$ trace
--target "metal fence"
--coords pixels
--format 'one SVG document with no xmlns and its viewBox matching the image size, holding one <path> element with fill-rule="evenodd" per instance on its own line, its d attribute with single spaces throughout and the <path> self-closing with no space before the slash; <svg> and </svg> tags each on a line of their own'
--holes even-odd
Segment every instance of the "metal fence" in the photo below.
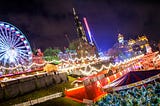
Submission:
<svg viewBox="0 0 160 106">
<path fill-rule="evenodd" d="M 63 93 L 62 95 L 62 92 L 58 92 L 60 93 L 57 93 L 43 97 L 37 99 L 26 101 L 28 102 L 25 102 L 13 105 L 14 106 L 29 106 L 33 105 L 47 101 L 55 98 L 62 97 Z"/>
</svg>

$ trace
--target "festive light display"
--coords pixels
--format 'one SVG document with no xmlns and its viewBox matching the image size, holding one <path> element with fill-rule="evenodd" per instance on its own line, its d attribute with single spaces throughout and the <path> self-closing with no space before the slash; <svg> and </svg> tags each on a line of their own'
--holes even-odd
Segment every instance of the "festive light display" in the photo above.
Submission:
<svg viewBox="0 0 160 106">
<path fill-rule="evenodd" d="M 120 62 L 115 64 L 111 64 L 111 63 L 108 65 L 102 65 L 100 69 L 98 69 L 93 66 L 90 65 L 97 63 L 95 62 L 92 62 L 88 64 L 80 64 L 82 65 L 78 64 L 76 65 L 74 64 L 73 66 L 65 68 L 59 69 L 59 71 L 63 71 L 68 72 L 68 70 L 73 70 L 78 68 L 82 75 L 90 76 L 91 75 L 96 74 L 96 73 L 101 71 L 105 69 L 109 70 L 109 69 L 113 67 L 117 67 L 121 65 L 127 65 L 128 68 L 130 65 L 136 64 L 136 60 L 135 62 L 131 62 L 133 61 L 143 57 L 145 55 L 143 54 L 138 56 L 137 56 L 130 59 L 124 60 L 124 62 Z M 79 69 L 81 68 L 86 68 L 83 70 Z M 87 70 L 87 68 L 88 67 L 91 69 Z M 100 61 L 98 58 L 99 61 L 96 62 L 99 62 Z"/>
<path fill-rule="evenodd" d="M 4 22 L 0 22 L 0 61 L 1 65 L 2 65 L 6 67 L 8 66 L 9 67 L 13 67 L 20 64 L 23 65 L 27 65 L 31 63 L 32 61 L 32 53 L 29 43 L 24 35 L 19 29 L 12 25 L 8 23 Z"/>
<path fill-rule="evenodd" d="M 77 100 L 82 100 L 85 98 L 96 101 L 97 99 L 98 101 L 100 100 L 95 98 L 100 97 L 98 94 L 100 94 L 103 99 L 103 93 L 106 93 L 103 91 L 107 91 L 112 89 L 113 88 L 114 91 L 119 90 L 127 89 L 133 87 L 143 84 L 147 83 L 156 79 L 159 78 L 159 74 L 141 81 L 127 85 L 124 86 L 112 87 L 114 85 L 114 86 L 122 82 L 126 83 L 126 81 L 124 78 L 117 80 L 116 79 L 121 77 L 125 75 L 130 72 L 142 72 L 147 70 L 152 71 L 150 68 L 143 69 L 145 68 L 140 66 L 145 66 L 147 62 L 147 64 L 152 64 L 151 61 L 153 61 L 153 57 L 155 57 L 155 56 L 159 57 L 159 55 L 157 56 L 157 52 L 153 53 L 147 54 L 146 55 L 142 55 L 129 59 L 125 60 L 122 62 L 114 64 L 111 64 L 109 65 L 112 71 L 116 69 L 113 68 L 118 67 L 118 72 L 116 72 L 110 75 L 108 75 L 109 70 L 105 70 L 95 75 L 91 75 L 87 77 L 78 79 L 73 82 L 72 81 L 72 85 L 77 85 L 75 88 L 64 91 L 67 97 L 71 97 L 71 99 Z M 155 61 L 159 62 L 157 58 L 156 57 Z M 158 73 L 157 70 L 153 70 L 157 73 Z M 140 77 L 137 79 L 141 79 L 141 74 Z M 155 67 L 151 67 L 154 69 L 155 69 Z M 115 81 L 115 83 L 111 83 L 114 81 Z M 101 95 L 100 93 L 97 93 L 101 91 Z M 148 76 L 146 75 L 144 74 L 144 76 Z M 78 85 L 76 84 L 79 84 L 79 87 Z M 81 93 L 76 93 L 79 92 Z M 128 79 L 130 79 L 129 77 Z M 123 81 L 124 79 L 125 81 Z M 159 67 L 160 69 L 160 66 Z M 92 98 L 89 98 L 90 97 Z"/>
<path fill-rule="evenodd" d="M 2 69 L 7 70 L 12 70 L 17 69 L 23 67 L 25 69 L 29 69 L 33 67 L 34 66 L 40 67 L 46 65 L 46 64 L 55 63 L 63 63 L 63 61 L 65 65 L 67 63 L 68 65 L 68 63 L 72 64 L 70 62 L 82 61 L 87 60 L 92 60 L 96 58 L 96 56 L 90 56 L 92 57 L 87 57 L 83 58 L 82 56 L 82 58 L 78 58 L 66 60 L 63 59 L 59 60 L 45 61 L 45 62 L 41 64 L 35 63 L 29 64 L 31 65 L 26 66 L 19 64 L 14 67 L 9 67 L 1 66 L 0 69 L 4 70 Z"/>
<path fill-rule="evenodd" d="M 42 67 L 46 65 L 47 64 L 53 63 L 56 62 L 61 63 L 56 67 L 58 68 L 57 71 L 64 72 L 70 73 L 69 72 L 69 71 L 73 71 L 73 70 L 77 69 L 76 71 L 81 73 L 82 75 L 89 76 L 97 73 L 105 69 L 109 71 L 109 69 L 116 67 L 123 67 L 127 70 L 130 70 L 134 68 L 134 70 L 139 69 L 137 68 L 142 67 L 141 61 L 139 61 L 139 59 L 144 58 L 146 58 L 144 54 L 138 56 L 128 59 L 127 59 L 122 62 L 122 61 L 118 63 L 112 64 L 111 63 L 108 65 L 102 65 L 99 69 L 91 65 L 98 63 L 96 62 L 104 61 L 99 58 L 98 58 L 95 56 L 92 57 L 78 58 L 66 60 L 63 59 L 58 61 L 57 60 L 49 61 L 45 61 L 45 62 L 41 64 L 35 63 L 30 64 L 32 65 L 26 66 L 20 64 L 15 67 L 11 67 L 9 68 L 2 66 L 0 68 L 2 70 L 11 70 L 18 69 L 22 67 L 24 70 L 28 70 L 32 68 L 33 67 Z M 159 60 L 160 55 L 158 55 L 152 60 Z M 90 62 L 86 63 L 84 61 L 86 60 L 90 60 Z M 84 62 L 80 64 L 81 63 L 77 63 L 75 62 L 79 61 L 83 62 L 82 61 Z M 152 54 L 156 54 L 159 52 L 156 52 Z M 61 67 L 64 65 L 66 67 Z M 89 69 L 89 70 L 86 69 L 90 68 Z M 83 70 L 81 69 L 84 68 Z M 159 58 L 156 58 L 157 57 Z M 135 61 L 136 60 L 138 61 Z"/>
</svg>

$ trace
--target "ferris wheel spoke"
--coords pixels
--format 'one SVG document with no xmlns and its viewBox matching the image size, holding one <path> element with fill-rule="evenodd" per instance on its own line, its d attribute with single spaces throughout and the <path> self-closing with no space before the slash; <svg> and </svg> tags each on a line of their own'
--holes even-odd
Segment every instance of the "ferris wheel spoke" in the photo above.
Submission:
<svg viewBox="0 0 160 106">
<path fill-rule="evenodd" d="M 12 45 L 15 47 L 20 41 L 20 38 L 17 38 L 13 41 L 16 42 Z"/>
<path fill-rule="evenodd" d="M 2 45 L 6 45 L 6 42 L 5 42 L 1 39 L 0 38 L 0 42 Z"/>
<path fill-rule="evenodd" d="M 6 42 L 4 39 L 2 34 L 0 32 L 0 40 L 4 42 Z"/>
<path fill-rule="evenodd" d="M 19 59 L 18 58 L 14 58 L 14 62 L 17 64 L 15 65 L 19 64 Z"/>
<path fill-rule="evenodd" d="M 27 61 L 28 61 L 28 57 L 26 56 L 21 56 L 21 59 Z"/>
<path fill-rule="evenodd" d="M 5 48 L 0 46 L 0 52 L 5 52 L 9 49 L 7 47 Z"/>
<path fill-rule="evenodd" d="M 1 48 L 6 50 L 10 47 L 5 43 L 0 42 L 0 48 Z"/>
<path fill-rule="evenodd" d="M 5 54 L 1 54 L 0 56 L 0 60 L 5 60 Z"/>
<path fill-rule="evenodd" d="M 1 47 L 0 48 L 0 53 L 2 53 L 6 51 L 6 49 Z"/>
<path fill-rule="evenodd" d="M 6 39 L 6 36 L 4 35 L 2 27 L 0 27 L 0 34 L 2 37 L 0 38 Z"/>
<path fill-rule="evenodd" d="M 17 58 L 16 61 L 17 65 L 20 64 L 21 61 Z"/>
<path fill-rule="evenodd" d="M 11 40 L 9 41 L 11 41 L 11 45 L 13 45 L 14 41 L 13 43 L 14 34 L 13 36 L 10 30 L 8 33 L 9 37 L 10 35 Z"/>
<path fill-rule="evenodd" d="M 5 48 L 7 48 L 8 47 L 6 43 L 4 43 L 0 42 L 0 47 Z"/>
<path fill-rule="evenodd" d="M 4 59 L 4 63 L 3 61 L 4 64 L 5 66 L 8 60 L 9 63 L 8 59 Z"/>
<path fill-rule="evenodd" d="M 23 51 L 19 51 L 20 54 L 24 56 L 28 56 L 28 54 L 27 53 Z"/>
<path fill-rule="evenodd" d="M 0 57 L 4 58 L 5 52 L 1 52 Z"/>
<path fill-rule="evenodd" d="M 3 60 L 4 56 L 0 56 L 0 60 Z"/>
<path fill-rule="evenodd" d="M 0 53 L 6 52 L 6 51 L 3 47 L 3 50 L 0 46 Z"/>
<path fill-rule="evenodd" d="M 25 46 L 19 46 L 16 48 L 21 49 L 23 49 L 27 47 Z"/>
<path fill-rule="evenodd" d="M 20 42 L 20 38 L 19 38 L 15 35 L 14 34 L 12 38 L 14 39 L 12 39 L 13 45 L 14 47 L 18 42 L 19 40 Z"/>
<path fill-rule="evenodd" d="M 22 56 L 21 55 L 21 59 L 26 60 L 28 60 L 28 57 Z"/>
<path fill-rule="evenodd" d="M 30 52 L 27 50 L 25 50 L 19 49 L 20 54 L 21 52 L 27 54 Z"/>
<path fill-rule="evenodd" d="M 2 27 L 0 27 L 1 31 L 1 35 L 3 36 L 2 39 L 3 37 L 6 42 L 7 42 L 7 38 L 6 35 L 5 35 L 3 30 Z"/>
<path fill-rule="evenodd" d="M 25 49 L 26 50 L 21 49 L 20 52 L 22 52 L 28 54 L 29 52 L 29 50 Z"/>
<path fill-rule="evenodd" d="M 7 32 L 7 28 L 4 28 L 5 32 L 4 30 L 4 33 L 8 41 L 10 42 L 10 38 Z"/>
<path fill-rule="evenodd" d="M 3 43 L 0 42 L 0 46 L 3 50 L 4 49 L 8 48 L 7 44 Z"/>
<path fill-rule="evenodd" d="M 28 57 L 22 57 L 24 61 L 28 61 Z"/>
<path fill-rule="evenodd" d="M 13 43 L 11 39 L 12 39 L 12 35 L 8 34 L 10 33 L 9 29 L 8 31 L 6 27 L 4 30 L 5 30 L 4 33 L 5 31 L 4 35 L 5 34 L 9 44 L 10 46 L 14 45 L 11 43 Z"/>
<path fill-rule="evenodd" d="M 13 46 L 17 44 L 15 43 L 19 43 L 17 42 L 21 39 L 19 38 L 18 40 L 18 37 L 14 34 L 9 33 L 12 35 L 11 41 Z"/>
<path fill-rule="evenodd" d="M 18 58 L 19 56 L 20 61 L 27 61 L 28 59 L 29 58 L 23 55 L 19 55 Z"/>
<path fill-rule="evenodd" d="M 0 41 L 4 43 L 8 42 L 7 41 L 7 39 L 2 37 L 4 36 L 1 34 L 0 35 L 0 39 L 1 37 Z"/>
<path fill-rule="evenodd" d="M 20 43 L 17 43 L 14 47 L 22 46 L 23 44 L 23 42 L 18 42 Z"/>
</svg>

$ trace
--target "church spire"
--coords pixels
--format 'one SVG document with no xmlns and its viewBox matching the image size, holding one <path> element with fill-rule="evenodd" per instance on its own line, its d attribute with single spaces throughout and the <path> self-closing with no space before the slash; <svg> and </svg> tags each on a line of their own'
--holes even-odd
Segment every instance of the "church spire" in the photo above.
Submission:
<svg viewBox="0 0 160 106">
<path fill-rule="evenodd" d="M 73 7 L 73 13 L 76 27 L 78 37 L 81 38 L 83 38 L 81 39 L 87 42 L 87 40 L 84 29 L 82 26 L 82 25 L 79 19 L 77 14 L 76 13 L 75 9 Z"/>
</svg>

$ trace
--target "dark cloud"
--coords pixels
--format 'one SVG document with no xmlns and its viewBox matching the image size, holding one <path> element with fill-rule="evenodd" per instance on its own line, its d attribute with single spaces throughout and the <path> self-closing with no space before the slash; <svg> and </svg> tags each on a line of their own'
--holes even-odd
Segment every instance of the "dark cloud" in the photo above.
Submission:
<svg viewBox="0 0 160 106">
<path fill-rule="evenodd" d="M 0 20 L 9 22 L 16 26 L 26 35 L 32 46 L 38 48 L 57 47 L 64 48 L 62 47 L 69 45 L 64 35 L 67 34 L 71 41 L 77 37 L 72 13 L 73 6 L 77 11 L 81 20 L 85 16 L 87 18 L 92 34 L 95 38 L 99 47 L 104 50 L 110 48 L 117 40 L 117 35 L 119 32 L 125 35 L 126 39 L 129 38 L 135 37 L 135 36 L 144 34 L 149 35 L 151 39 L 155 39 L 160 38 L 159 32 L 160 18 L 160 8 L 159 3 L 154 1 L 132 0 L 121 0 L 117 1 L 111 0 L 67 0 L 69 1 L 63 0 L 2 0 L 0 8 Z"/>
<path fill-rule="evenodd" d="M 76 38 L 74 28 L 74 22 L 72 12 L 72 2 L 70 1 L 68 2 L 56 0 L 10 0 L 4 0 L 4 1 L 0 3 L 5 4 L 0 7 L 1 22 L 2 21 L 6 21 L 16 26 L 26 35 L 30 42 L 32 46 L 39 48 L 54 47 L 58 47 L 63 48 L 63 47 L 68 45 L 68 43 L 64 35 L 67 33 L 71 40 L 75 38 Z"/>
</svg>

